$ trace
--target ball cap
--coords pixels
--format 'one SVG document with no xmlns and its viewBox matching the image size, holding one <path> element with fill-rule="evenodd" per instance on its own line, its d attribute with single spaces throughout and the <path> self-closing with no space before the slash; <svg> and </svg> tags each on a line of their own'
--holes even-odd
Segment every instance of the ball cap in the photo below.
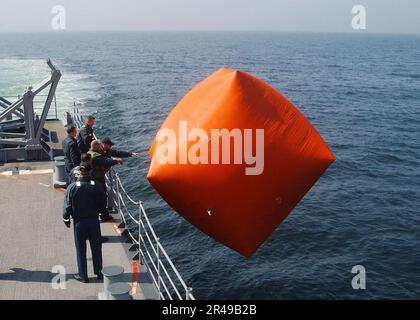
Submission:
<svg viewBox="0 0 420 320">
<path fill-rule="evenodd" d="M 88 174 L 91 169 L 91 168 L 90 164 L 86 162 L 82 162 L 81 164 L 80 162 L 79 169 L 80 171 L 85 174 Z"/>
<path fill-rule="evenodd" d="M 114 145 L 114 144 L 109 137 L 105 137 L 107 138 L 102 139 L 102 143 L 108 145 L 112 145 L 110 146 Z"/>
</svg>

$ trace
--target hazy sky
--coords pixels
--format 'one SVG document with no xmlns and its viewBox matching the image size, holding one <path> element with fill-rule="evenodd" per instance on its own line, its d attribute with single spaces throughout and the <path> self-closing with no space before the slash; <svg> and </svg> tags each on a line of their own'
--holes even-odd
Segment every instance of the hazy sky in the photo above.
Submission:
<svg viewBox="0 0 420 320">
<path fill-rule="evenodd" d="M 352 6 L 359 4 L 365 5 L 367 12 L 367 32 L 396 33 L 420 33 L 420 0 L 0 0 L 0 31 L 6 32 L 51 31 L 52 7 L 56 5 L 63 5 L 66 9 L 66 31 L 144 30 L 152 30 L 233 31 L 305 31 L 351 32 Z"/>
</svg>

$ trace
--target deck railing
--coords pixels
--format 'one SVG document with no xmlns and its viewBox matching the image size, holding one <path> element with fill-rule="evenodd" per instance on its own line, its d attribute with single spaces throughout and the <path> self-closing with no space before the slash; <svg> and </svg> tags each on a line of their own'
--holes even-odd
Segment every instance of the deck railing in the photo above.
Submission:
<svg viewBox="0 0 420 320">
<path fill-rule="evenodd" d="M 162 245 L 152 225 L 142 202 L 134 199 L 127 193 L 120 176 L 114 169 L 111 169 L 106 176 L 106 181 L 108 192 L 108 202 L 118 213 L 122 221 L 122 227 L 132 243 L 138 250 L 138 258 L 140 265 L 146 266 L 160 299 L 167 300 L 172 300 L 176 299 L 183 300 L 195 300 L 192 292 L 192 288 L 188 287 L 166 251 Z M 80 112 L 79 105 L 75 103 L 66 117 L 70 117 L 74 125 L 79 128 L 83 125 L 83 117 Z"/>
<path fill-rule="evenodd" d="M 112 204 L 118 211 L 132 243 L 138 247 L 140 264 L 146 266 L 161 299 L 172 299 L 189 300 L 194 299 L 192 293 L 192 289 L 188 287 L 161 243 L 152 225 L 142 202 L 134 200 L 126 191 L 119 175 L 115 170 L 110 170 L 106 178 L 109 191 L 108 195 L 111 199 Z M 135 214 L 132 208 L 135 208 Z"/>
</svg>

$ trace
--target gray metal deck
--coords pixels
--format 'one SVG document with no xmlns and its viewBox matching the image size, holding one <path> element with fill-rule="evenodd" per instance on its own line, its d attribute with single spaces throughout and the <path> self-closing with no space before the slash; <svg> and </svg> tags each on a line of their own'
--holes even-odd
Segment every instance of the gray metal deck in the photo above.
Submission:
<svg viewBox="0 0 420 320">
<path fill-rule="evenodd" d="M 67 230 L 62 221 L 61 214 L 63 202 L 63 193 L 48 187 L 51 183 L 51 174 L 35 174 L 33 175 L 21 175 L 6 176 L 0 175 L 0 194 L 1 200 L 0 221 L 0 299 L 97 299 L 98 293 L 102 291 L 104 284 L 93 281 L 88 284 L 82 284 L 72 279 L 72 275 L 77 272 L 72 228 Z M 131 284 L 133 275 L 133 268 L 128 258 L 117 233 L 111 223 L 104 223 L 101 227 L 103 235 L 108 236 L 111 240 L 103 245 L 103 251 L 104 265 L 118 264 L 123 266 L 126 271 L 125 280 Z M 53 267 L 61 264 L 65 268 L 67 275 L 66 290 L 53 290 L 51 282 L 56 274 L 52 273 Z M 94 278 L 91 261 L 89 257 L 89 271 L 92 281 Z M 143 298 L 140 286 L 136 298 Z M 51 166 L 38 166 L 47 169 L 52 167 Z"/>
<path fill-rule="evenodd" d="M 93 274 L 90 252 L 88 248 L 88 270 L 91 282 L 86 285 L 73 280 L 73 274 L 77 272 L 74 241 L 72 228 L 68 230 L 62 221 L 63 191 L 52 189 L 52 174 L 53 162 L 22 163 L 9 163 L 0 167 L 0 299 L 45 299 L 49 300 L 64 299 L 97 299 L 99 294 L 103 289 L 103 283 L 97 282 Z M 141 269 L 137 274 L 137 264 L 128 258 L 116 225 L 112 223 L 101 223 L 102 235 L 109 237 L 110 241 L 103 244 L 103 252 L 104 266 L 116 264 L 123 266 L 125 270 L 124 281 L 133 284 L 135 299 L 156 299 L 157 297 L 146 271 Z M 51 282 L 57 274 L 52 270 L 56 266 L 63 266 L 66 271 L 66 289 L 54 289 Z M 21 174 L 4 174 L 17 167 L 24 169 L 30 167 L 31 171 L 21 171 Z M 63 128 L 61 123 L 50 123 L 57 128 Z M 57 132 L 61 140 L 64 132 Z M 140 285 L 134 280 L 139 279 Z"/>
</svg>

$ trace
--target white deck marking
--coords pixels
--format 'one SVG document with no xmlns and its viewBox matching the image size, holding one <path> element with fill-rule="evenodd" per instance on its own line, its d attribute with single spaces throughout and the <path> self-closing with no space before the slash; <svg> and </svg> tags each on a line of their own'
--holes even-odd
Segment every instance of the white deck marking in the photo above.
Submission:
<svg viewBox="0 0 420 320">
<path fill-rule="evenodd" d="M 50 185 L 39 182 L 39 185 L 46 187 L 48 187 L 49 189 Z"/>
<path fill-rule="evenodd" d="M 19 171 L 19 175 L 29 175 L 46 174 L 53 173 L 53 169 L 46 169 L 42 170 L 21 170 Z"/>
</svg>

